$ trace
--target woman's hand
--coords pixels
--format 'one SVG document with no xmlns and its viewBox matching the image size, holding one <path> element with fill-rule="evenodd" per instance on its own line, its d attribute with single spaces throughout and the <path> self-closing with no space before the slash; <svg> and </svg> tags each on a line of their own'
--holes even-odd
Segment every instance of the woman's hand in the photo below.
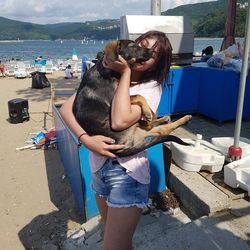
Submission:
<svg viewBox="0 0 250 250">
<path fill-rule="evenodd" d="M 105 56 L 104 57 L 104 67 L 105 67 L 120 73 L 121 74 L 125 73 L 126 71 L 130 71 L 130 68 L 128 64 L 125 59 L 121 56 L 119 54 L 118 58 L 119 59 L 113 62 L 108 60 L 107 60 Z"/>
<path fill-rule="evenodd" d="M 99 135 L 93 136 L 85 135 L 81 137 L 81 141 L 88 149 L 97 154 L 101 154 L 100 155 L 112 158 L 114 158 L 117 156 L 109 151 L 116 150 L 121 149 L 125 146 L 123 145 L 114 144 L 114 140 L 108 137 L 102 136 L 103 135 Z"/>
</svg>

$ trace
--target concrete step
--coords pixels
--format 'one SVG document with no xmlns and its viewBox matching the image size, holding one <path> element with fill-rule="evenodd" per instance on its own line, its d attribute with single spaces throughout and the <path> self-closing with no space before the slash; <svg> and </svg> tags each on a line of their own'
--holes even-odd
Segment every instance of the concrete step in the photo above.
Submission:
<svg viewBox="0 0 250 250">
<path fill-rule="evenodd" d="M 216 187 L 209 182 L 198 173 L 194 172 L 189 172 L 181 170 L 181 169 L 173 163 L 171 165 L 168 185 L 170 188 L 180 200 L 183 206 L 196 218 L 201 217 L 205 215 L 211 215 L 221 211 L 228 210 L 230 207 L 230 200 L 228 196 Z"/>
<path fill-rule="evenodd" d="M 142 247 L 141 249 L 151 249 L 146 246 L 160 237 L 162 237 L 168 232 L 174 230 L 178 230 L 184 225 L 191 222 L 190 218 L 179 208 L 168 212 L 163 212 L 159 210 L 154 209 L 152 205 L 150 214 L 142 215 L 136 230 L 133 241 L 134 249 Z M 67 239 L 64 242 L 62 246 L 62 250 L 77 250 L 82 249 L 97 250 L 101 250 L 103 241 L 102 240 L 103 225 L 98 222 L 98 217 L 94 217 L 82 225 L 80 229 L 74 232 L 71 232 Z"/>
<path fill-rule="evenodd" d="M 191 172 L 183 170 L 171 161 L 171 152 L 168 145 L 164 145 L 164 151 L 165 163 L 167 175 L 167 185 L 175 194 L 179 199 L 181 203 L 194 218 L 198 218 L 207 215 L 211 215 L 221 211 L 228 210 L 230 207 L 230 200 L 228 196 L 214 185 L 198 173 L 196 172 Z"/>
<path fill-rule="evenodd" d="M 133 249 L 139 250 L 143 250 L 147 249 L 154 250 L 163 250 L 168 249 L 183 250 L 187 249 L 198 250 L 212 250 L 216 249 L 229 250 L 241 249 L 242 250 L 249 250 L 250 246 L 246 240 L 242 240 L 242 236 L 241 231 L 237 229 L 228 221 L 224 221 L 220 218 L 214 217 L 209 217 L 205 216 L 190 223 L 186 224 L 181 227 L 159 232 L 155 232 L 154 228 L 144 228 L 144 232 L 141 230 L 141 237 L 142 241 L 139 245 L 136 241 Z M 154 234 L 154 238 L 148 238 L 148 235 L 151 235 Z"/>
</svg>

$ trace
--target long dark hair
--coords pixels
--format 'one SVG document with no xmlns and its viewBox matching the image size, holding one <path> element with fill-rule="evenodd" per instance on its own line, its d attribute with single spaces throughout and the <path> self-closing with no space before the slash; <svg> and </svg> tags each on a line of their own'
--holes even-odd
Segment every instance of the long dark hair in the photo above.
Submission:
<svg viewBox="0 0 250 250">
<path fill-rule="evenodd" d="M 157 40 L 154 46 L 154 48 L 158 47 L 158 59 L 155 65 L 152 69 L 145 72 L 144 72 L 142 81 L 149 80 L 156 80 L 159 84 L 163 84 L 164 85 L 167 78 L 168 78 L 172 57 L 172 47 L 169 41 L 169 40 L 163 32 L 153 30 L 145 33 L 138 37 L 135 41 L 138 44 L 143 40 L 147 38 L 157 38 Z"/>
</svg>

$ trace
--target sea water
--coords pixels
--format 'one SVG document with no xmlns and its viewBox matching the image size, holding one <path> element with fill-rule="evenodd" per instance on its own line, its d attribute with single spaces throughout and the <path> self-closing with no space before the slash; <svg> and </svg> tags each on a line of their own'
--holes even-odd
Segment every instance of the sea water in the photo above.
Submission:
<svg viewBox="0 0 250 250">
<path fill-rule="evenodd" d="M 75 50 L 77 55 L 80 60 L 84 55 L 91 59 L 95 57 L 98 51 L 101 51 L 105 45 L 109 41 L 97 41 L 91 40 L 93 41 L 84 42 L 76 40 L 42 41 L 5 41 L 0 42 L 0 60 L 18 59 L 21 60 L 33 60 L 40 56 L 46 59 L 50 58 L 54 60 L 59 59 L 68 59 L 72 58 L 73 49 Z"/>
<path fill-rule="evenodd" d="M 109 41 L 105 40 L 106 41 L 90 40 L 86 41 L 74 40 L 59 40 L 55 41 L 0 41 L 0 60 L 9 60 L 13 58 L 23 60 L 33 60 L 39 56 L 41 56 L 45 59 L 50 58 L 54 60 L 61 59 L 70 59 L 72 56 L 73 50 L 75 50 L 79 59 L 84 55 L 91 59 L 95 58 L 97 52 L 102 50 L 103 48 Z M 195 38 L 194 43 L 194 55 L 199 55 L 203 49 L 210 45 L 213 46 L 215 54 L 219 51 L 222 42 L 222 38 Z"/>
</svg>

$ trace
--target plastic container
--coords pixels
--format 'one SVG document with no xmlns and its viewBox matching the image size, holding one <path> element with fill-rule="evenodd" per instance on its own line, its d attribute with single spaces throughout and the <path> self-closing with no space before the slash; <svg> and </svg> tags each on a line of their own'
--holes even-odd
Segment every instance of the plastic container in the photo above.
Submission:
<svg viewBox="0 0 250 250">
<path fill-rule="evenodd" d="M 229 147 L 233 145 L 234 143 L 234 138 L 232 137 L 215 137 L 211 139 L 211 143 L 217 147 L 223 155 L 227 156 Z M 246 157 L 246 156 L 250 155 L 250 140 L 246 138 L 242 137 L 240 137 L 239 145 L 242 149 L 242 158 Z"/>
<path fill-rule="evenodd" d="M 242 188 L 242 189 L 247 191 L 248 193 L 249 198 L 250 196 L 250 156 L 247 156 L 238 161 L 234 161 L 224 166 L 224 182 L 228 185 L 233 188 Z"/>
<path fill-rule="evenodd" d="M 9 117 L 10 124 L 11 123 L 21 123 L 26 120 L 27 122 L 29 119 L 29 109 L 28 100 L 23 99 L 19 98 L 17 98 L 8 101 Z"/>
<path fill-rule="evenodd" d="M 196 140 L 188 139 L 183 139 L 185 142 L 190 143 L 190 146 L 184 146 L 173 142 L 171 143 L 172 157 L 178 166 L 185 170 L 189 171 L 198 172 L 202 170 L 208 171 L 212 173 L 221 171 L 225 161 L 225 157 L 219 150 L 219 149 L 210 143 L 203 140 L 201 135 L 197 135 Z"/>
<path fill-rule="evenodd" d="M 201 142 L 202 138 L 202 135 L 200 134 L 198 134 L 196 135 L 195 146 L 194 145 L 195 149 L 199 149 L 200 147 Z"/>
</svg>

